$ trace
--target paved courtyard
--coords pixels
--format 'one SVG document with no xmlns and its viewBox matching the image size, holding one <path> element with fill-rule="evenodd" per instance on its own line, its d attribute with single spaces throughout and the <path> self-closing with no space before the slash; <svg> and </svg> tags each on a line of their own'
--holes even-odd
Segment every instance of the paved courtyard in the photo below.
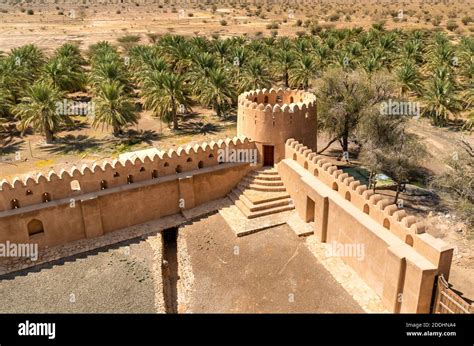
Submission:
<svg viewBox="0 0 474 346">
<path fill-rule="evenodd" d="M 192 282 L 180 283 L 190 291 L 186 293 L 187 300 L 181 304 L 181 312 L 221 312 L 280 313 L 289 312 L 350 313 L 363 312 L 362 308 L 355 301 L 317 260 L 304 244 L 304 239 L 298 237 L 292 229 L 285 224 L 242 237 L 237 238 L 220 214 L 215 214 L 179 229 L 178 251 L 183 251 L 184 244 L 190 261 L 184 264 L 179 268 L 182 280 L 192 280 Z"/>
</svg>

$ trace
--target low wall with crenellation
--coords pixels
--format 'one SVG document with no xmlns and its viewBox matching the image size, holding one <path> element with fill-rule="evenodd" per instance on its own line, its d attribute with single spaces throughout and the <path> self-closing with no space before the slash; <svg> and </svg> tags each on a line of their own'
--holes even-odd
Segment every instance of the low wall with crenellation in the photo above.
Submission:
<svg viewBox="0 0 474 346">
<path fill-rule="evenodd" d="M 392 203 L 389 198 L 374 193 L 340 170 L 326 159 L 315 154 L 311 150 L 291 138 L 285 145 L 285 158 L 277 167 L 288 191 L 294 201 L 297 212 L 305 221 L 314 221 L 314 231 L 320 241 L 330 243 L 364 245 L 364 260 L 351 256 L 343 256 L 343 260 L 355 270 L 381 297 L 384 304 L 391 312 L 429 312 L 435 275 L 441 274 L 449 276 L 453 249 L 441 240 L 426 233 L 423 224 Z"/>
<path fill-rule="evenodd" d="M 225 196 L 253 167 L 248 163 L 218 162 L 219 150 L 245 149 L 254 150 L 255 145 L 246 138 L 233 138 L 235 139 L 173 150 L 150 157 L 119 160 L 89 167 L 56 173 L 51 171 L 47 176 L 39 175 L 21 180 L 16 178 L 12 183 L 5 181 L 0 185 L 0 244 L 9 241 L 15 243 L 37 243 L 40 248 L 59 245 L 84 238 L 92 238 L 120 229 L 178 213 L 182 211 Z M 48 198 L 44 199 L 46 193 Z"/>
</svg>

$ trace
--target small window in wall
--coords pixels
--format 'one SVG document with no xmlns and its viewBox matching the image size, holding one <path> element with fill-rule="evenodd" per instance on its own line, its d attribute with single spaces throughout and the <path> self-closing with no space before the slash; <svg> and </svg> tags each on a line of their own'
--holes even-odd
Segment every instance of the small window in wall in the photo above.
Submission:
<svg viewBox="0 0 474 346">
<path fill-rule="evenodd" d="M 70 182 L 70 186 L 72 191 L 80 191 L 81 189 L 80 184 L 78 180 L 74 180 Z"/>
<path fill-rule="evenodd" d="M 32 190 L 28 189 L 26 192 L 26 195 L 33 195 L 33 194 Z"/>
<path fill-rule="evenodd" d="M 268 96 L 265 96 L 264 99 L 264 103 L 268 103 Z"/>
<path fill-rule="evenodd" d="M 370 211 L 370 209 L 368 205 L 369 204 L 365 204 L 363 208 L 363 212 L 368 215 L 369 215 Z"/>
<path fill-rule="evenodd" d="M 158 171 L 157 170 L 153 170 L 152 173 L 152 179 L 154 179 L 158 178 Z"/>
<path fill-rule="evenodd" d="M 115 172 L 113 176 L 115 178 L 120 177 L 120 174 L 117 172 Z"/>
<path fill-rule="evenodd" d="M 211 152 L 208 157 L 209 158 L 214 158 L 214 156 Z"/>
<path fill-rule="evenodd" d="M 176 168 L 176 173 L 181 173 L 182 172 L 182 168 L 179 164 Z"/>
<path fill-rule="evenodd" d="M 127 184 L 132 184 L 134 182 L 133 179 L 133 175 L 128 175 L 127 178 Z"/>
<path fill-rule="evenodd" d="M 18 200 L 16 199 L 12 199 L 11 202 L 11 207 L 12 209 L 16 209 L 20 208 L 20 205 Z"/>
<path fill-rule="evenodd" d="M 305 169 L 308 169 L 308 163 L 309 162 L 305 161 L 304 166 Z"/>
<path fill-rule="evenodd" d="M 349 191 L 346 191 L 345 195 L 345 199 L 349 201 L 351 201 L 351 195 Z"/>
<path fill-rule="evenodd" d="M 388 219 L 384 219 L 383 223 L 383 227 L 387 229 L 390 229 L 390 221 Z"/>
<path fill-rule="evenodd" d="M 333 182 L 332 187 L 333 190 L 338 191 L 338 184 L 335 182 Z"/>
<path fill-rule="evenodd" d="M 169 167 L 169 163 L 167 162 L 165 162 L 164 165 L 164 167 Z"/>
<path fill-rule="evenodd" d="M 145 172 L 146 171 L 145 167 L 141 167 L 140 170 L 140 172 Z"/>
<path fill-rule="evenodd" d="M 277 103 L 281 103 L 282 102 L 282 98 L 281 95 L 277 95 L 276 97 L 276 101 Z"/>
<path fill-rule="evenodd" d="M 305 118 L 308 119 L 309 118 L 309 114 L 307 111 L 305 114 Z"/>
<path fill-rule="evenodd" d="M 188 158 L 187 161 L 188 162 L 192 162 L 192 158 Z"/>
<path fill-rule="evenodd" d="M 43 203 L 46 203 L 51 201 L 51 197 L 49 193 L 45 192 L 46 193 L 43 193 L 42 197 Z"/>
<path fill-rule="evenodd" d="M 257 97 L 255 97 L 254 100 L 254 102 L 257 102 Z"/>
<path fill-rule="evenodd" d="M 297 160 L 297 156 L 295 152 L 293 155 L 293 160 L 296 161 Z"/>
<path fill-rule="evenodd" d="M 203 161 L 199 161 L 198 164 L 198 168 L 201 169 L 205 166 L 204 165 Z"/>
<path fill-rule="evenodd" d="M 44 234 L 44 229 L 43 224 L 40 220 L 34 219 L 27 224 L 27 227 L 29 236 L 39 235 L 40 234 Z"/>
<path fill-rule="evenodd" d="M 290 103 L 294 103 L 294 98 L 292 97 L 290 97 Z"/>
<path fill-rule="evenodd" d="M 313 172 L 313 175 L 317 177 L 319 176 L 319 172 L 317 168 L 315 168 Z"/>
<path fill-rule="evenodd" d="M 405 242 L 407 243 L 405 244 L 409 244 L 408 245 L 413 247 L 413 237 L 411 235 L 407 235 L 406 238 Z"/>
<path fill-rule="evenodd" d="M 100 183 L 100 189 L 103 190 L 107 189 L 108 185 L 107 187 L 107 182 L 105 180 L 101 180 Z"/>
</svg>

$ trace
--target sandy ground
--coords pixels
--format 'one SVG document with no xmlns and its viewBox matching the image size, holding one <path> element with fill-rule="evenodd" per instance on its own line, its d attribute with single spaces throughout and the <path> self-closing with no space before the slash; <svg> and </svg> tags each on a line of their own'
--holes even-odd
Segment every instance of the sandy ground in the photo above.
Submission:
<svg viewBox="0 0 474 346">
<path fill-rule="evenodd" d="M 321 264 L 316 259 L 304 245 L 304 240 L 300 238 L 286 225 L 273 228 L 243 237 L 237 238 L 218 213 L 180 229 L 179 236 L 185 239 L 191 261 L 190 265 L 194 276 L 193 291 L 189 293 L 190 297 L 189 305 L 185 308 L 189 312 L 232 312 L 275 313 L 290 312 L 349 313 L 364 312 L 361 308 Z"/>
<path fill-rule="evenodd" d="M 247 34 L 252 36 L 259 33 L 269 37 L 271 30 L 266 25 L 276 22 L 280 23 L 278 35 L 294 35 L 299 31 L 308 31 L 305 27 L 296 25 L 297 20 L 305 21 L 309 19 L 321 25 L 329 25 L 337 28 L 359 26 L 369 28 L 373 22 L 385 20 L 387 28 L 436 28 L 431 21 L 437 16 L 442 16 L 438 28 L 444 29 L 448 20 L 454 20 L 459 26 L 458 31 L 466 33 L 472 25 L 466 26 L 461 23 L 462 14 L 474 13 L 472 2 L 467 4 L 452 0 L 447 3 L 432 4 L 425 1 L 416 1 L 400 4 L 385 2 L 376 3 L 368 0 L 358 0 L 353 4 L 322 2 L 324 3 L 279 5 L 263 6 L 259 12 L 255 5 L 246 9 L 219 4 L 215 13 L 209 5 L 165 6 L 161 8 L 157 5 L 105 5 L 93 4 L 82 6 L 64 4 L 52 5 L 23 5 L 23 13 L 20 6 L 0 5 L 0 23 L 0 50 L 6 51 L 28 43 L 36 43 L 41 47 L 51 51 L 56 47 L 68 41 L 78 42 L 83 48 L 102 40 L 113 40 L 127 34 L 139 34 L 144 42 L 148 41 L 146 33 L 172 33 L 186 35 L 207 35 L 216 34 L 225 37 Z M 339 18 L 332 21 L 328 17 L 339 11 Z M 34 9 L 34 15 L 27 15 L 26 9 Z M 226 20 L 226 25 L 221 25 L 222 20 Z M 456 16 L 448 19 L 447 14 Z M 400 13 L 402 20 L 397 19 Z"/>
<path fill-rule="evenodd" d="M 111 246 L 98 252 L 87 253 L 36 267 L 28 270 L 6 276 L 0 279 L 0 313 L 147 313 L 156 312 L 153 271 L 153 251 L 148 242 L 144 240 L 137 243 L 122 243 L 118 246 Z"/>
<path fill-rule="evenodd" d="M 143 111 L 138 125 L 127 129 L 130 133 L 129 139 L 120 140 L 112 136 L 111 129 L 103 128 L 91 128 L 90 123 L 85 117 L 75 117 L 76 125 L 72 128 L 65 128 L 56 135 L 56 142 L 52 145 L 45 145 L 43 136 L 29 132 L 22 137 L 18 131 L 15 136 L 7 138 L 0 142 L 0 179 L 6 179 L 13 180 L 15 176 L 22 177 L 31 172 L 40 172 L 47 173 L 51 170 L 61 171 L 76 166 L 80 166 L 118 157 L 121 152 L 137 150 L 153 146 L 161 150 L 166 150 L 181 146 L 198 144 L 236 136 L 236 118 L 232 114 L 226 118 L 219 118 L 212 114 L 212 110 L 199 107 L 193 107 L 194 113 L 180 119 L 180 130 L 176 132 L 170 129 L 168 124 L 152 116 L 151 112 Z M 133 141 L 133 145 L 128 144 L 129 140 Z"/>
</svg>

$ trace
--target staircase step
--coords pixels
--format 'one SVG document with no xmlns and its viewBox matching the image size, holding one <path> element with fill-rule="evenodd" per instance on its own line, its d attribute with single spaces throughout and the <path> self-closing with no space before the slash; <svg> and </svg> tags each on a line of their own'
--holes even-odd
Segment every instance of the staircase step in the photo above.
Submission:
<svg viewBox="0 0 474 346">
<path fill-rule="evenodd" d="M 251 201 L 246 195 L 241 193 L 240 195 L 234 190 L 229 194 L 229 198 L 237 205 L 236 201 L 239 201 L 251 212 L 264 210 L 276 207 L 292 205 L 292 201 L 291 198 L 282 198 L 276 197 L 279 199 L 264 200 L 256 204 Z"/>
<path fill-rule="evenodd" d="M 255 184 L 265 186 L 283 186 L 283 182 L 280 180 L 263 180 L 258 178 L 248 177 L 244 177 L 243 181 L 248 183 L 251 184 Z"/>
<path fill-rule="evenodd" d="M 261 180 L 272 181 L 281 181 L 281 179 L 279 175 L 260 174 L 250 174 L 245 177 L 250 179 L 252 178 Z"/>
<path fill-rule="evenodd" d="M 290 198 L 289 194 L 285 192 L 270 192 L 272 193 L 267 192 L 263 194 L 259 191 L 245 189 L 243 190 L 238 190 L 242 193 L 254 204 L 259 204 L 272 201 L 288 198 Z"/>
<path fill-rule="evenodd" d="M 278 171 L 277 170 L 272 168 L 273 169 L 266 169 L 256 170 L 250 173 L 250 174 L 254 174 L 271 175 L 278 175 Z"/>
<path fill-rule="evenodd" d="M 242 183 L 243 182 L 239 183 L 239 186 L 246 188 L 247 188 L 258 191 L 277 192 L 282 192 L 286 191 L 286 189 L 283 185 L 281 186 L 265 186 L 256 184 Z"/>
<path fill-rule="evenodd" d="M 285 211 L 293 210 L 295 206 L 291 205 L 288 205 L 269 208 L 262 210 L 255 211 L 251 211 L 241 204 L 244 204 L 237 200 L 236 204 L 239 208 L 246 216 L 246 217 L 250 219 L 268 215 L 279 213 Z"/>
</svg>

